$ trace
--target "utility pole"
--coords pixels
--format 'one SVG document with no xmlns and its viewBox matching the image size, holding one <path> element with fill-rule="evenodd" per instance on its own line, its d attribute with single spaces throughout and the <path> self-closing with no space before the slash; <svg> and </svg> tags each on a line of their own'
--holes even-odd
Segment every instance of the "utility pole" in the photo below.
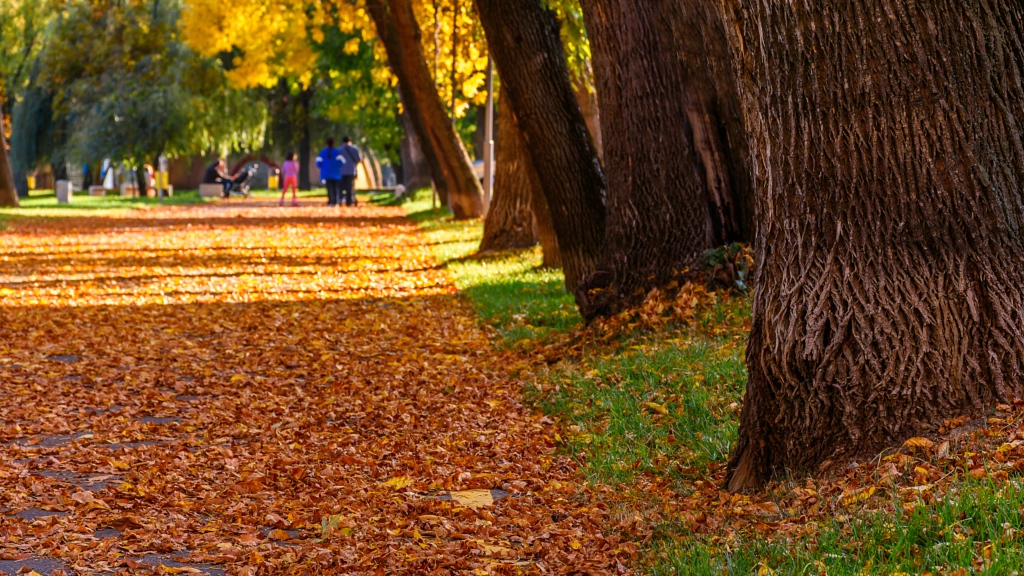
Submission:
<svg viewBox="0 0 1024 576">
<path fill-rule="evenodd" d="M 490 203 L 493 196 L 494 170 L 495 159 L 494 154 L 494 80 L 493 59 L 489 55 L 488 60 L 486 80 L 487 92 L 487 97 L 485 115 L 484 174 L 484 214 L 488 212 Z"/>
</svg>

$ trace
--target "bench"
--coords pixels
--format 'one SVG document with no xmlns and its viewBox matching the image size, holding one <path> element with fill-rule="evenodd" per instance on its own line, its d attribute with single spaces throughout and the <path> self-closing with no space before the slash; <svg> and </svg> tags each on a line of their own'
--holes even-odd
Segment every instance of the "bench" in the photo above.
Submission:
<svg viewBox="0 0 1024 576">
<path fill-rule="evenodd" d="M 199 192 L 201 198 L 221 198 L 223 195 L 224 186 L 219 183 L 215 183 L 209 184 L 205 183 L 200 185 Z"/>
</svg>

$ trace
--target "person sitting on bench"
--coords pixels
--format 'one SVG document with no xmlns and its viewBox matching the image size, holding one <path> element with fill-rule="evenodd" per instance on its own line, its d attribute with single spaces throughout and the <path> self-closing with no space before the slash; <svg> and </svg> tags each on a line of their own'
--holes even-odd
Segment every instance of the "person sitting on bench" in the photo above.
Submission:
<svg viewBox="0 0 1024 576">
<path fill-rule="evenodd" d="M 226 164 L 223 159 L 217 158 L 214 162 L 207 167 L 204 173 L 202 183 L 207 184 L 212 184 L 219 183 L 223 185 L 223 198 L 229 198 L 231 189 L 234 184 L 234 180 L 226 171 Z"/>
</svg>

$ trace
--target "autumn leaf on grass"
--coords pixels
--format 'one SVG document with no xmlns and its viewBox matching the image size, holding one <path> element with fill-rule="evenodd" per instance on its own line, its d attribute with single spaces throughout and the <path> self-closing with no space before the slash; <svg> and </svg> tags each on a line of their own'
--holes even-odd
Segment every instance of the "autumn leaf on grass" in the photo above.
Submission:
<svg viewBox="0 0 1024 576">
<path fill-rule="evenodd" d="M 414 482 L 412 478 L 408 476 L 400 476 L 391 479 L 383 483 L 392 487 L 396 490 L 402 489 L 409 486 Z"/>
<path fill-rule="evenodd" d="M 926 438 L 920 437 L 911 438 L 904 442 L 903 446 L 905 447 L 923 449 L 929 449 L 934 446 L 934 442 Z"/>
<path fill-rule="evenodd" d="M 877 488 L 873 486 L 850 491 L 848 490 L 844 492 L 841 498 L 842 505 L 846 506 L 866 500 L 872 496 L 877 492 Z"/>
<path fill-rule="evenodd" d="M 668 415 L 669 413 L 666 407 L 663 405 L 648 401 L 649 402 L 644 402 L 643 406 L 656 413 L 663 415 Z"/>
</svg>

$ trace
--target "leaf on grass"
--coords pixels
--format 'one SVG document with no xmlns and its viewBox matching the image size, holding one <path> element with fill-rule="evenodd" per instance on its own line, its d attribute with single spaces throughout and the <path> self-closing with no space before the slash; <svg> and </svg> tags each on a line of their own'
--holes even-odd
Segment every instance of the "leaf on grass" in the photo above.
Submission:
<svg viewBox="0 0 1024 576">
<path fill-rule="evenodd" d="M 871 497 L 877 492 L 877 488 L 873 486 L 867 487 L 847 492 L 845 490 L 841 500 L 842 504 L 846 506 L 866 500 Z"/>
<path fill-rule="evenodd" d="M 644 402 L 644 406 L 652 411 L 662 415 L 668 415 L 669 413 L 666 407 L 663 405 L 648 401 L 649 402 Z"/>
<path fill-rule="evenodd" d="M 934 446 L 934 442 L 926 438 L 922 437 L 913 437 L 904 442 L 903 446 L 906 447 L 924 449 L 928 449 Z"/>
</svg>

